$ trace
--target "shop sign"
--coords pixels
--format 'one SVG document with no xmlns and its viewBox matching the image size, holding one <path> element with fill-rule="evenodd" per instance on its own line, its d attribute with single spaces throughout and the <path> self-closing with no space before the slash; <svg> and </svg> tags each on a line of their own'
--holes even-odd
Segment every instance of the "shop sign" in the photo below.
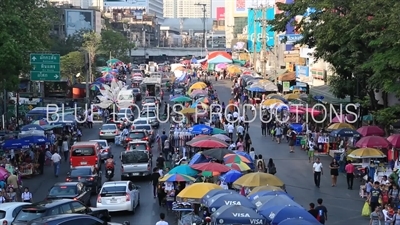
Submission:
<svg viewBox="0 0 400 225">
<path fill-rule="evenodd" d="M 292 63 L 300 65 L 304 65 L 305 61 L 302 57 L 301 59 L 300 56 L 297 52 L 296 54 L 288 54 L 284 55 L 284 62 L 287 63 Z"/>
<path fill-rule="evenodd" d="M 326 71 L 322 69 L 316 69 L 312 68 L 311 70 L 311 74 L 313 78 L 321 79 L 325 79 L 324 78 Z"/>
<path fill-rule="evenodd" d="M 290 82 L 285 81 L 285 83 L 284 81 L 282 85 L 283 87 L 283 92 L 287 92 L 290 91 Z"/>
<path fill-rule="evenodd" d="M 307 66 L 302 66 L 296 65 L 296 77 L 303 76 L 308 77 L 309 75 L 309 67 Z"/>
</svg>

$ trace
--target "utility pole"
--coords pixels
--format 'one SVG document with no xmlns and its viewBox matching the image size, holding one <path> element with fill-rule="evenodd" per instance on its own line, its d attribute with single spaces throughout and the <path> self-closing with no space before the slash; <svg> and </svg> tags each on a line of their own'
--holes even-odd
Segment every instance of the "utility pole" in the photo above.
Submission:
<svg viewBox="0 0 400 225">
<path fill-rule="evenodd" d="M 262 29 L 262 41 L 261 58 L 262 74 L 265 78 L 266 74 L 266 63 L 267 45 L 267 39 L 266 35 L 267 31 L 266 27 L 267 27 L 266 13 L 267 13 L 266 7 L 262 7 L 262 19 L 261 23 Z"/>
<path fill-rule="evenodd" d="M 203 17 L 203 42 L 202 46 L 203 45 L 205 49 L 207 48 L 206 41 L 206 8 L 207 4 L 197 3 L 194 5 L 200 6 L 202 7 Z"/>
<path fill-rule="evenodd" d="M 256 71 L 257 52 L 257 29 L 256 25 L 257 25 L 256 21 L 257 15 L 257 8 L 255 8 L 251 11 L 253 11 L 253 19 L 254 17 L 253 26 L 253 31 L 254 33 L 252 43 L 253 41 L 253 69 Z"/>
</svg>

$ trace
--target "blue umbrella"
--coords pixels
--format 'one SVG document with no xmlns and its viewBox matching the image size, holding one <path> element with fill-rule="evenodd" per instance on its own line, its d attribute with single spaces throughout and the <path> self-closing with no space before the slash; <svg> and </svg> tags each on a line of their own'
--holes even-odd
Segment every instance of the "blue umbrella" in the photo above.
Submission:
<svg viewBox="0 0 400 225">
<path fill-rule="evenodd" d="M 236 181 L 238 179 L 243 175 L 241 172 L 235 170 L 231 170 L 229 171 L 220 177 L 221 180 L 227 183 L 232 183 Z"/>
<path fill-rule="evenodd" d="M 73 115 L 66 115 L 63 117 L 61 116 L 57 122 L 51 124 L 54 125 L 71 126 L 77 122 L 75 116 Z"/>
<path fill-rule="evenodd" d="M 104 77 L 106 81 L 110 81 L 114 79 L 114 76 L 112 74 L 108 74 L 104 76 Z"/>
<path fill-rule="evenodd" d="M 98 78 L 93 82 L 98 83 L 104 83 L 106 81 L 104 77 L 99 77 L 101 78 Z"/>
<path fill-rule="evenodd" d="M 29 137 L 25 137 L 20 139 L 21 141 L 26 143 L 29 144 L 50 144 L 50 142 L 46 137 L 38 136 L 27 136 Z"/>
<path fill-rule="evenodd" d="M 30 124 L 23 126 L 21 129 L 21 131 L 31 131 L 35 130 L 44 131 L 44 129 L 40 126 L 36 124 Z"/>
<path fill-rule="evenodd" d="M 234 150 L 235 154 L 242 156 L 246 158 L 251 162 L 249 163 L 245 163 L 252 169 L 254 169 L 255 168 L 254 161 L 251 156 L 247 153 L 243 151 L 235 151 Z"/>
<path fill-rule="evenodd" d="M 347 128 L 343 128 L 341 129 L 335 130 L 330 133 L 330 136 L 339 137 L 361 137 L 361 134 L 355 130 Z"/>
<path fill-rule="evenodd" d="M 280 201 L 284 203 L 282 204 L 284 205 L 294 205 L 295 201 L 294 203 L 293 199 L 288 196 L 284 195 L 268 195 L 264 196 L 254 199 L 252 202 L 258 209 L 264 207 L 265 204 L 270 202 L 271 201 L 279 200 Z M 279 204 L 277 205 L 283 205 L 281 204 Z M 298 204 L 297 202 L 296 204 Z"/>
<path fill-rule="evenodd" d="M 275 209 L 267 215 L 263 214 L 260 211 L 260 214 L 264 216 L 271 221 L 271 225 L 277 225 L 281 222 L 287 219 L 292 218 L 300 218 L 307 221 L 314 222 L 312 223 L 318 222 L 314 216 L 313 216 L 307 211 L 303 208 L 302 208 L 295 206 L 282 206 L 280 207 Z"/>
<path fill-rule="evenodd" d="M 290 126 L 290 128 L 294 130 L 295 132 L 300 133 L 301 133 L 303 128 L 302 129 L 302 124 L 296 123 L 292 123 Z"/>
<path fill-rule="evenodd" d="M 3 146 L 2 146 L 4 150 L 19 149 L 25 148 L 29 148 L 30 147 L 28 143 L 25 143 L 25 142 L 18 139 L 11 139 L 13 140 L 8 140 L 4 142 Z"/>
<path fill-rule="evenodd" d="M 209 162 L 211 159 L 206 158 L 205 156 L 200 153 L 196 153 L 192 158 L 189 163 L 189 165 L 192 165 L 200 163 Z"/>
<path fill-rule="evenodd" d="M 286 198 L 276 198 L 264 203 L 259 207 L 257 207 L 257 212 L 262 215 L 267 215 L 272 212 L 271 209 L 271 208 L 279 206 L 295 206 L 301 208 L 302 208 L 302 206 L 290 199 Z M 284 201 L 280 201 L 281 199 L 285 199 Z"/>
<path fill-rule="evenodd" d="M 189 132 L 193 134 L 205 134 L 207 135 L 212 133 L 213 128 L 205 125 L 203 124 L 199 124 L 194 126 L 190 128 L 189 127 Z"/>
<path fill-rule="evenodd" d="M 211 217 L 212 221 L 216 223 L 217 224 L 264 224 L 266 223 L 266 219 L 253 210 L 253 209 L 238 205 L 224 205 L 212 214 Z"/>
<path fill-rule="evenodd" d="M 210 209 L 210 212 L 214 212 L 223 206 L 230 205 L 239 205 L 247 208 L 254 209 L 256 208 L 254 204 L 244 196 L 237 193 L 234 193 L 230 194 L 220 194 L 208 199 L 205 205 Z"/>
<path fill-rule="evenodd" d="M 264 88 L 255 86 L 251 87 L 250 85 L 250 87 L 246 87 L 246 89 L 252 92 L 266 92 L 266 90 Z"/>
<path fill-rule="evenodd" d="M 232 190 L 220 189 L 213 189 L 215 190 L 211 190 L 202 198 L 202 202 L 203 204 L 207 202 L 207 200 L 217 195 L 227 194 L 231 194 L 236 192 Z"/>
<path fill-rule="evenodd" d="M 117 70 L 119 69 L 112 69 L 111 72 L 116 73 L 120 72 Z"/>
<path fill-rule="evenodd" d="M 263 196 L 269 196 L 267 195 L 278 196 L 283 195 L 288 197 L 292 199 L 294 198 L 285 192 L 282 192 L 270 190 L 262 190 L 248 196 L 249 199 L 251 200 L 255 200 Z"/>
<path fill-rule="evenodd" d="M 321 225 L 321 223 L 317 222 L 313 222 L 305 220 L 301 218 L 288 218 L 290 219 L 286 219 L 280 222 L 278 225 L 294 225 L 292 224 L 299 225 Z"/>
</svg>

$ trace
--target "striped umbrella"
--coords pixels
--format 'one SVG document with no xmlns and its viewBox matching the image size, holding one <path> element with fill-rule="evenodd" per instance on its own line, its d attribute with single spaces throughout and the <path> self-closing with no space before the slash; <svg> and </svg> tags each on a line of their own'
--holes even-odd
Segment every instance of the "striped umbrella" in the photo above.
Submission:
<svg viewBox="0 0 400 225">
<path fill-rule="evenodd" d="M 159 180 L 162 182 L 194 182 L 195 180 L 194 178 L 187 175 L 179 174 L 168 174 Z"/>
<path fill-rule="evenodd" d="M 250 160 L 243 156 L 235 154 L 228 154 L 224 156 L 224 162 L 227 163 L 238 163 L 242 162 L 246 163 L 250 163 Z"/>
<path fill-rule="evenodd" d="M 247 164 L 243 162 L 238 162 L 240 163 L 233 163 L 227 164 L 225 165 L 235 170 L 240 171 L 246 171 L 250 170 L 250 168 Z"/>
<path fill-rule="evenodd" d="M 41 126 L 44 126 L 50 124 L 46 121 L 48 120 L 42 119 L 41 120 L 37 120 L 31 123 L 34 124 Z"/>
</svg>

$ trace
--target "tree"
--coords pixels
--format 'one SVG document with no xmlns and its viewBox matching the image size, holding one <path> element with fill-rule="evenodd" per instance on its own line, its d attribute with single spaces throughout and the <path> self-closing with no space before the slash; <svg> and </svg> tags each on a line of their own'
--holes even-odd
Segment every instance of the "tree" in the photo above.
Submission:
<svg viewBox="0 0 400 225">
<path fill-rule="evenodd" d="M 29 55 L 31 53 L 49 50 L 48 49 L 49 41 L 49 33 L 53 16 L 51 9 L 44 0 L 2 0 L 0 3 L 0 72 L 1 87 L 11 91 L 15 90 L 18 86 L 19 80 L 18 78 L 20 74 L 26 73 L 31 69 Z"/>
<path fill-rule="evenodd" d="M 83 35 L 83 40 L 82 49 L 83 49 L 88 53 L 90 62 L 93 67 L 95 64 L 96 55 L 100 53 L 101 51 L 101 36 L 95 32 L 88 32 Z M 90 80 L 94 80 L 92 78 L 92 74 L 90 74 Z"/>
<path fill-rule="evenodd" d="M 82 30 L 71 36 L 69 36 L 65 39 L 61 38 L 58 36 L 51 36 L 51 51 L 56 52 L 57 52 L 62 56 L 67 54 L 71 52 L 79 50 L 82 46 L 83 42 L 83 35 L 89 31 Z"/>
<path fill-rule="evenodd" d="M 70 80 L 74 80 L 74 76 L 79 73 L 82 73 L 85 66 L 85 57 L 83 53 L 79 51 L 73 51 L 61 57 L 60 61 L 61 65 L 61 69 L 60 67 L 62 77 L 64 77 Z"/>
<path fill-rule="evenodd" d="M 107 54 L 111 55 L 111 57 L 121 59 L 119 60 L 125 61 L 123 60 L 127 58 L 128 51 L 134 48 L 134 44 L 129 42 L 127 38 L 120 32 L 109 29 L 107 30 L 103 30 L 101 33 L 101 48 L 104 53 Z"/>
</svg>

